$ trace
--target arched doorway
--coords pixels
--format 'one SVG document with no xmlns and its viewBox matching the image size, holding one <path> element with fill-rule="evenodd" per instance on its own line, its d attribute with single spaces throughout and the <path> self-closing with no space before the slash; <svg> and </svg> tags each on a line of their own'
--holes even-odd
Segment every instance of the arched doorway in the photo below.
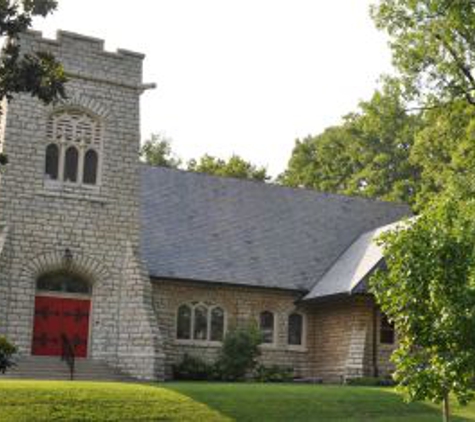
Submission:
<svg viewBox="0 0 475 422">
<path fill-rule="evenodd" d="M 42 356 L 61 356 L 67 341 L 73 347 L 76 357 L 87 357 L 89 338 L 89 326 L 92 288 L 90 283 L 78 275 L 65 271 L 44 274 L 37 279 L 36 288 L 34 322 L 32 348 L 32 354 Z"/>
</svg>

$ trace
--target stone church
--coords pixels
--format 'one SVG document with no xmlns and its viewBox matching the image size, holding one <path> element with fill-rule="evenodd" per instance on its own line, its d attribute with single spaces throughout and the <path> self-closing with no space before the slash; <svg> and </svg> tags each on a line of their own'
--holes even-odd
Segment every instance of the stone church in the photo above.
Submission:
<svg viewBox="0 0 475 422">
<path fill-rule="evenodd" d="M 140 380 L 170 378 L 172 366 L 186 353 L 211 360 L 216 356 L 227 330 L 255 322 L 263 333 L 262 364 L 292 366 L 296 377 L 312 377 L 336 383 L 357 376 L 385 376 L 390 369 L 388 357 L 394 347 L 395 335 L 391 325 L 378 310 L 366 288 L 367 277 L 381 264 L 382 256 L 374 238 L 410 213 L 405 205 L 396 204 L 148 166 L 139 162 L 140 123 L 139 98 L 148 86 L 142 83 L 143 55 L 125 50 L 105 52 L 101 40 L 61 31 L 55 40 L 45 39 L 39 32 L 28 32 L 21 41 L 23 52 L 50 50 L 63 64 L 69 78 L 66 101 L 48 107 L 27 95 L 19 95 L 12 102 L 2 104 L 0 150 L 9 156 L 8 168 L 0 176 L 0 332 L 17 345 L 21 358 L 61 356 L 65 340 L 72 344 L 77 359 L 102 362 Z"/>
</svg>

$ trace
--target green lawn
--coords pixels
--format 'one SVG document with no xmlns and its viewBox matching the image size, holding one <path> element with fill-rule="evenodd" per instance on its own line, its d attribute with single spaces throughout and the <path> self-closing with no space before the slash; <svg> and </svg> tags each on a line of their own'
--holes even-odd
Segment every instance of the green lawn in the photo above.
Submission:
<svg viewBox="0 0 475 422">
<path fill-rule="evenodd" d="M 439 409 L 427 404 L 421 403 L 406 404 L 399 395 L 389 388 L 285 384 L 265 384 L 243 383 L 231 384 L 188 382 L 165 383 L 168 389 L 184 394 L 238 421 L 284 421 L 297 422 L 301 421 L 334 422 L 338 421 L 353 422 L 392 422 L 411 421 L 418 422 L 441 421 Z M 454 422 L 475 421 L 475 403 L 465 408 L 454 406 Z"/>
<path fill-rule="evenodd" d="M 112 383 L 84 382 L 36 381 L 11 381 L 5 380 L 0 382 L 0 421 L 16 422 L 67 421 L 122 421 L 126 422 L 133 421 L 228 421 L 229 419 L 212 410 L 208 407 L 174 391 L 147 385 Z"/>
<path fill-rule="evenodd" d="M 412 421 L 416 422 L 441 421 L 440 411 L 431 405 L 420 403 L 408 405 L 391 388 L 384 388 L 314 385 L 284 384 L 177 382 L 161 384 L 130 384 L 87 382 L 33 381 L 18 381 L 2 380 L 0 384 L 0 422 L 82 421 L 180 421 L 207 422 L 232 420 L 250 422 L 284 421 L 289 422 L 309 421 L 326 422 L 393 422 Z M 475 422 L 475 403 L 465 408 L 454 406 L 455 422 Z"/>
</svg>

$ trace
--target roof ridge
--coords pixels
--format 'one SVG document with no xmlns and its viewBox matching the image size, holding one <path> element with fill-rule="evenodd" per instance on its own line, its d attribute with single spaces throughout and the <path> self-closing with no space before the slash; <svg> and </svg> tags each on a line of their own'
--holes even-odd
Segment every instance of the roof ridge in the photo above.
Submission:
<svg viewBox="0 0 475 422">
<path fill-rule="evenodd" d="M 388 201 L 376 198 L 371 198 L 355 195 L 348 195 L 339 193 L 325 192 L 310 188 L 304 187 L 293 187 L 281 185 L 277 183 L 263 181 L 251 179 L 209 174 L 202 172 L 197 172 L 184 169 L 161 166 L 157 166 L 142 162 L 141 163 L 142 167 L 148 170 L 153 170 L 174 172 L 189 175 L 217 180 L 230 181 L 246 184 L 252 184 L 269 188 L 286 190 L 301 193 L 309 193 L 318 196 L 339 199 L 353 200 L 378 205 L 403 207 L 410 211 L 410 206 L 404 202 L 394 201 Z"/>
</svg>

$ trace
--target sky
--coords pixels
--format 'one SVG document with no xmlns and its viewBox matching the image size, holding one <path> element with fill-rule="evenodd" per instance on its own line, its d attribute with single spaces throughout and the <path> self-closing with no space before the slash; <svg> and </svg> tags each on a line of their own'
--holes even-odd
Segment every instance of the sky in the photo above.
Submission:
<svg viewBox="0 0 475 422">
<path fill-rule="evenodd" d="M 173 150 L 185 160 L 199 157 L 206 153 L 223 158 L 237 154 L 257 165 L 265 166 L 274 177 L 285 169 L 296 139 L 318 134 L 330 125 L 338 124 L 342 116 L 356 109 L 358 102 L 369 98 L 376 87 L 380 75 L 391 70 L 390 55 L 385 36 L 376 29 L 369 16 L 369 0 L 137 0 L 133 1 L 105 0 L 59 0 L 59 9 L 47 18 L 35 20 L 34 29 L 41 30 L 48 38 L 54 38 L 57 28 L 105 39 L 107 51 L 122 48 L 145 53 L 144 82 L 157 84 L 156 89 L 144 92 L 141 102 L 141 139 L 146 139 L 155 132 L 172 139 Z"/>
</svg>

